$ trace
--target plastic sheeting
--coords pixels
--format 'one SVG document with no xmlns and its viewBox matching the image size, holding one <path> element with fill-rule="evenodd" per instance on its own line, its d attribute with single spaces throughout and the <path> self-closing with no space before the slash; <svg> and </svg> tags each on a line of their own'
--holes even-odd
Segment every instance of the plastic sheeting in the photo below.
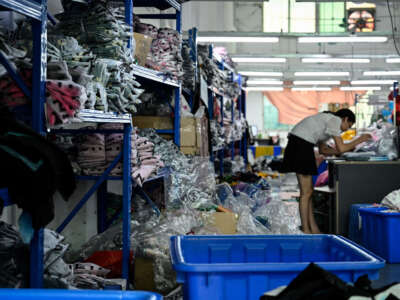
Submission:
<svg viewBox="0 0 400 300">
<path fill-rule="evenodd" d="M 391 209 L 397 210 L 400 211 L 400 190 L 396 190 L 394 191 L 393 191 L 384 197 L 384 198 L 381 203 L 381 204 L 390 208 Z"/>
<path fill-rule="evenodd" d="M 380 156 L 387 156 L 391 160 L 397 159 L 398 155 L 396 146 L 395 142 L 396 134 L 396 129 L 392 124 L 383 122 L 378 122 L 380 123 L 375 123 L 369 128 L 367 130 L 372 136 L 371 140 L 358 145 L 355 150 L 355 152 L 373 152 Z"/>
</svg>

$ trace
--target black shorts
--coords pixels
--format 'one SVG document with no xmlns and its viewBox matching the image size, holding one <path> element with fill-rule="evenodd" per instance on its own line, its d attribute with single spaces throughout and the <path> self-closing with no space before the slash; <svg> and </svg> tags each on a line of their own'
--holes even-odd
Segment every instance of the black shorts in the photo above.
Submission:
<svg viewBox="0 0 400 300">
<path fill-rule="evenodd" d="M 315 145 L 305 140 L 294 135 L 290 134 L 289 137 L 287 146 L 285 150 L 283 164 L 283 172 L 286 173 L 294 172 L 295 173 L 305 175 L 316 175 L 318 174 L 314 150 Z"/>
</svg>

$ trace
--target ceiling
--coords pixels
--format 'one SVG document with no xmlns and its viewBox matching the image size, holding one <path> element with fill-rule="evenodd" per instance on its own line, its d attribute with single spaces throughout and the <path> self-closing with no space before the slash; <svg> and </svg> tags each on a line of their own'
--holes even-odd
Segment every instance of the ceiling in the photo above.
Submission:
<svg viewBox="0 0 400 300">
<path fill-rule="evenodd" d="M 386 63 L 385 58 L 399 56 L 395 48 L 394 39 L 400 44 L 400 36 L 392 31 L 392 21 L 394 27 L 400 26 L 400 1 L 390 3 L 392 18 L 390 16 L 386 1 L 370 1 L 376 3 L 376 32 L 366 33 L 375 36 L 387 36 L 389 41 L 382 43 L 324 43 L 306 44 L 298 43 L 297 38 L 301 36 L 307 36 L 311 34 L 266 33 L 262 32 L 262 2 L 223 2 L 219 1 L 215 2 L 192 1 L 185 4 L 183 20 L 188 17 L 184 23 L 184 30 L 196 26 L 199 30 L 199 36 L 279 36 L 279 43 L 213 43 L 218 46 L 225 46 L 232 57 L 283 57 L 287 59 L 286 63 L 238 63 L 236 68 L 240 71 L 269 71 L 282 72 L 283 76 L 278 79 L 284 81 L 286 86 L 291 86 L 291 80 L 303 80 L 330 79 L 341 80 L 343 85 L 347 85 L 343 81 L 375 79 L 398 79 L 391 76 L 363 76 L 363 71 L 400 71 L 400 63 L 392 64 Z M 364 64 L 302 63 L 301 59 L 321 54 L 341 58 L 370 58 L 370 63 Z M 306 72 L 321 71 L 343 71 L 350 72 L 350 75 L 341 78 L 295 77 L 293 72 Z M 386 96 L 388 86 L 382 86 Z M 342 33 L 337 35 L 349 35 L 349 33 Z"/>
</svg>

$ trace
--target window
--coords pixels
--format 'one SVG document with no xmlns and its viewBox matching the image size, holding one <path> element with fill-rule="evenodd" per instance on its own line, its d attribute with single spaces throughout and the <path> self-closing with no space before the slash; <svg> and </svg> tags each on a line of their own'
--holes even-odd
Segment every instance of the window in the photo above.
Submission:
<svg viewBox="0 0 400 300">
<path fill-rule="evenodd" d="M 264 2 L 263 10 L 264 22 L 263 26 L 264 32 L 292 32 L 315 33 L 316 3 L 301 3 L 294 0 L 269 0 L 268 2 Z"/>
<path fill-rule="evenodd" d="M 318 18 L 319 25 L 319 33 L 334 33 L 345 32 L 346 30 L 345 26 L 343 26 L 343 20 L 345 17 L 345 6 L 344 2 L 334 2 L 330 3 L 319 3 L 319 20 Z"/>
<path fill-rule="evenodd" d="M 318 32 L 323 33 L 337 33 L 349 31 L 362 31 L 366 32 L 374 30 L 375 24 L 374 18 L 376 5 L 371 3 L 356 3 L 344 1 L 338 2 L 322 2 L 317 4 L 316 2 L 297 2 L 294 0 L 270 0 L 263 4 L 263 32 L 304 33 L 313 33 L 317 31 L 317 23 L 318 25 Z M 318 8 L 318 19 L 315 13 Z M 353 13 L 351 20 L 348 17 Z"/>
</svg>

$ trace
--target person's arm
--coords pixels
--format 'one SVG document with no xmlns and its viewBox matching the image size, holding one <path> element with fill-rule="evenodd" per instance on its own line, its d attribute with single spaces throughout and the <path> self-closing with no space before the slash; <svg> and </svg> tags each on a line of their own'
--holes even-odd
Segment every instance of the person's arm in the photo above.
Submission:
<svg viewBox="0 0 400 300">
<path fill-rule="evenodd" d="M 342 138 L 339 136 L 333 136 L 334 142 L 335 140 L 336 147 L 339 153 L 344 153 L 350 151 L 356 147 L 357 145 L 367 141 L 372 138 L 371 137 L 369 134 L 363 134 L 358 138 L 349 143 L 344 143 Z"/>
<path fill-rule="evenodd" d="M 340 153 L 338 150 L 330 147 L 326 144 L 326 143 L 322 142 L 318 144 L 319 152 L 320 154 L 328 156 L 337 155 L 341 154 Z"/>
</svg>

